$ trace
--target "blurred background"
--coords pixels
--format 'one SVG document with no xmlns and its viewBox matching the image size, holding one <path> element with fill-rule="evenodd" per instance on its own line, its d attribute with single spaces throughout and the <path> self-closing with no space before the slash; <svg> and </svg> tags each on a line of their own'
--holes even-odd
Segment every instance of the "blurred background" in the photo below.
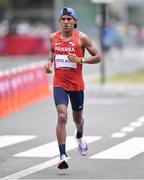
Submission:
<svg viewBox="0 0 144 180">
<path fill-rule="evenodd" d="M 140 67 L 144 65 L 140 60 L 143 56 L 144 38 L 144 1 L 142 0 L 103 0 L 73 0 L 75 1 L 67 0 L 0 0 L 0 56 L 13 56 L 22 55 L 26 56 L 29 55 L 48 55 L 49 51 L 48 37 L 50 33 L 59 29 L 58 18 L 59 20 L 59 12 L 62 7 L 67 6 L 73 7 L 76 11 L 78 15 L 78 29 L 89 35 L 96 45 L 97 48 L 105 52 L 107 61 L 106 63 L 111 64 L 110 68 L 108 64 L 107 72 L 111 73 L 117 71 L 119 72 L 128 70 L 129 68 L 134 70 L 137 66 Z M 122 59 L 126 59 L 131 59 L 126 65 L 122 64 L 124 67 L 120 68 Z M 106 71 L 106 65 L 103 63 L 100 71 Z M 2 64 L 1 68 L 5 68 L 5 64 Z M 105 77 L 102 77 L 102 81 L 105 81 Z"/>
<path fill-rule="evenodd" d="M 79 22 L 78 23 L 78 29 L 79 29 L 86 33 L 99 45 L 101 27 L 103 23 L 103 17 L 105 12 L 103 12 L 104 4 L 106 5 L 106 27 L 105 31 L 104 40 L 105 49 L 109 50 L 110 46 L 114 46 L 120 49 L 124 48 L 126 46 L 137 46 L 139 47 L 144 46 L 144 0 L 124 0 L 126 1 L 120 0 L 72 0 L 74 1 L 68 0 L 0 0 L 0 56 L 11 55 L 25 55 L 25 53 L 30 54 L 47 54 L 49 49 L 47 39 L 50 33 L 59 29 L 58 22 L 59 12 L 62 7 L 67 6 L 73 7 L 76 11 L 78 15 Z M 34 41 L 37 45 L 37 52 L 32 45 L 34 46 Z M 38 43 L 42 47 L 38 47 Z"/>
</svg>

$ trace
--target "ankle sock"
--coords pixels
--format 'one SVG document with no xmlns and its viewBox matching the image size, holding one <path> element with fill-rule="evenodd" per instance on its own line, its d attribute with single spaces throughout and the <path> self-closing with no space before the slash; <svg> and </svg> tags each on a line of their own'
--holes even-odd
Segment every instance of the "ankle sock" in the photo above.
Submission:
<svg viewBox="0 0 144 180">
<path fill-rule="evenodd" d="M 79 139 L 82 138 L 83 133 L 77 130 L 76 136 L 78 140 Z"/>
<path fill-rule="evenodd" d="M 63 155 L 61 154 L 65 154 L 67 156 L 65 149 L 65 144 L 59 144 L 60 157 L 61 156 Z"/>
</svg>

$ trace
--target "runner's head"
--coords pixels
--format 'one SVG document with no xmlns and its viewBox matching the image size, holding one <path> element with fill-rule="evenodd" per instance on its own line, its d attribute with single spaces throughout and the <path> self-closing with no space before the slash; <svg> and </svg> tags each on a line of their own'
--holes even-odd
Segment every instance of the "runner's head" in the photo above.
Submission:
<svg viewBox="0 0 144 180">
<path fill-rule="evenodd" d="M 67 15 L 70 16 L 74 19 L 77 20 L 77 16 L 75 11 L 74 10 L 74 9 L 68 7 L 64 7 L 60 12 L 60 19 L 63 15 Z M 74 28 L 77 28 L 77 22 L 74 26 Z"/>
</svg>

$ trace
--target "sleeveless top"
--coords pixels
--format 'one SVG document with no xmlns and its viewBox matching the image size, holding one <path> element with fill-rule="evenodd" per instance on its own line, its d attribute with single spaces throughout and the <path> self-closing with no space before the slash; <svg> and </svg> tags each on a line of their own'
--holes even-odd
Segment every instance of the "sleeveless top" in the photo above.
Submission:
<svg viewBox="0 0 144 180">
<path fill-rule="evenodd" d="M 67 57 L 68 55 L 68 53 L 73 53 L 75 54 L 79 57 L 83 57 L 84 55 L 84 53 L 81 48 L 78 39 L 79 41 L 79 34 L 80 32 L 76 30 L 75 29 L 72 38 L 68 41 L 63 41 L 61 38 L 61 31 L 56 32 L 52 45 L 53 50 L 54 54 L 54 73 L 53 86 L 56 87 L 61 87 L 65 90 L 70 91 L 79 91 L 84 90 L 84 83 L 82 75 L 82 64 L 74 62 L 69 61 Z"/>
</svg>

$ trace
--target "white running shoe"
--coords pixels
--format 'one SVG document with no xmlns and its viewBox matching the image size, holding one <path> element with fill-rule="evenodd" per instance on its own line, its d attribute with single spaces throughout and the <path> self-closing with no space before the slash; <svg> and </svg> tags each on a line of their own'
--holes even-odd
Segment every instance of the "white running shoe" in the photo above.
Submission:
<svg viewBox="0 0 144 180">
<path fill-rule="evenodd" d="M 78 143 L 78 149 L 79 153 L 83 156 L 86 156 L 88 152 L 88 146 L 85 140 L 84 141 L 81 137 L 79 140 L 76 136 L 76 130 L 75 132 L 74 135 L 75 133 L 75 138 Z"/>
<path fill-rule="evenodd" d="M 82 156 L 86 156 L 88 152 L 88 146 L 86 142 L 82 139 L 77 139 L 78 143 L 78 150 L 79 152 Z"/>
<path fill-rule="evenodd" d="M 68 169 L 69 168 L 68 163 L 68 159 L 66 155 L 64 153 L 60 158 L 60 160 L 57 167 L 60 169 Z"/>
</svg>

